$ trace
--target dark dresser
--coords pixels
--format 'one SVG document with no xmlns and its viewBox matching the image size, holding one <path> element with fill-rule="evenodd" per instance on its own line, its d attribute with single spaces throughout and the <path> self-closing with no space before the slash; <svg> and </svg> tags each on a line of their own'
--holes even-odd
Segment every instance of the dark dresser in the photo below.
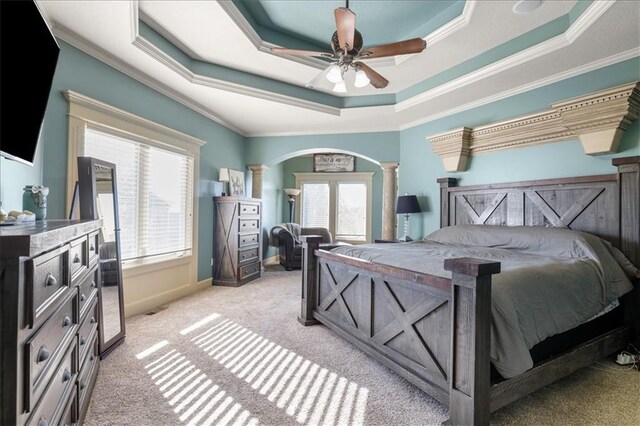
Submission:
<svg viewBox="0 0 640 426">
<path fill-rule="evenodd" d="M 223 197 L 214 197 L 215 218 L 214 235 L 213 285 L 239 286 L 261 276 L 262 268 L 262 225 L 261 221 L 262 205 L 260 199 L 227 196 Z"/>
<path fill-rule="evenodd" d="M 99 367 L 98 344 L 98 289 L 99 285 L 97 239 L 101 221 L 81 221 L 49 220 L 0 228 L 0 340 L 0 424 L 31 424 L 41 426 L 80 423 L 84 418 Z"/>
</svg>

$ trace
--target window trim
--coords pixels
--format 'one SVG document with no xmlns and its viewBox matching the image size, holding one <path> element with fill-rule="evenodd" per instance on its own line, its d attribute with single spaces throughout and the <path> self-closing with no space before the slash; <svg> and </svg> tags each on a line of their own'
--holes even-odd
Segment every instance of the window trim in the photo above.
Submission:
<svg viewBox="0 0 640 426">
<path fill-rule="evenodd" d="M 372 211 L 373 213 L 372 187 L 374 172 L 348 172 L 346 173 L 293 173 L 295 180 L 295 188 L 302 189 L 302 183 L 317 183 L 328 182 L 330 190 L 329 199 L 329 229 L 332 235 L 337 239 L 337 235 L 335 231 L 337 215 L 337 182 L 364 182 L 367 187 L 366 228 L 366 236 L 365 241 L 338 240 L 355 244 L 371 243 L 372 239 Z M 299 206 L 297 206 L 295 214 L 297 223 L 301 223 L 301 214 L 303 210 L 303 197 L 299 197 Z"/>
<path fill-rule="evenodd" d="M 76 182 L 78 178 L 77 163 L 76 157 L 84 155 L 85 132 L 90 128 L 133 140 L 154 147 L 193 157 L 192 220 L 191 256 L 185 256 L 179 259 L 192 259 L 192 269 L 196 271 L 198 255 L 199 189 L 199 167 L 200 149 L 206 142 L 191 136 L 109 105 L 71 90 L 62 91 L 69 104 L 68 119 L 67 192 L 67 211 L 69 211 Z M 141 267 L 149 263 L 175 262 L 175 258 L 163 260 L 150 258 L 149 262 L 138 262 L 134 265 L 128 265 L 127 269 L 133 269 Z"/>
</svg>

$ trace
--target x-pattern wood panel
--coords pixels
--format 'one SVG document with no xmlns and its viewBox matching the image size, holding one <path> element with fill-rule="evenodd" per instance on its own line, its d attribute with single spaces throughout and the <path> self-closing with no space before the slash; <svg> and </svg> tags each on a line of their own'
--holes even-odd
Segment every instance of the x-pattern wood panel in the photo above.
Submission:
<svg viewBox="0 0 640 426">
<path fill-rule="evenodd" d="M 373 341 L 380 345 L 384 345 L 395 337 L 404 332 L 420 360 L 425 366 L 429 366 L 440 373 L 445 380 L 447 379 L 446 373 L 431 350 L 416 329 L 414 324 L 426 316 L 445 303 L 447 300 L 428 295 L 408 311 L 397 298 L 386 281 L 381 281 L 381 286 L 386 304 L 393 314 L 394 320 L 388 324 L 381 330 L 372 337 Z"/>
<path fill-rule="evenodd" d="M 224 250 L 222 255 L 220 258 L 221 260 L 217 266 L 219 270 L 224 262 L 230 262 L 232 271 L 235 271 L 237 267 L 237 258 L 233 255 L 234 251 L 230 248 L 230 244 L 232 244 L 232 239 L 235 238 L 235 233 L 232 232 L 232 228 L 237 225 L 237 222 L 233 219 L 237 212 L 237 205 L 231 211 L 231 218 L 226 217 L 224 212 L 223 212 L 217 216 L 217 220 L 224 233 Z"/>
<path fill-rule="evenodd" d="M 537 191 L 524 191 L 527 197 L 539 210 L 544 216 L 554 227 L 565 228 L 570 228 L 571 223 L 576 219 L 606 190 L 603 186 L 599 188 L 593 188 L 583 194 L 575 203 L 570 206 L 564 214 L 560 215 L 551 207 Z"/>
<path fill-rule="evenodd" d="M 501 193 L 496 195 L 489 205 L 485 208 L 481 214 L 478 214 L 465 196 L 458 197 L 458 199 L 469 216 L 474 224 L 484 224 L 487 220 L 493 213 L 507 195 L 507 193 Z"/>
<path fill-rule="evenodd" d="M 357 329 L 358 327 L 357 323 L 342 294 L 349 286 L 357 280 L 359 274 L 357 273 L 350 275 L 348 279 L 342 280 L 339 284 L 334 276 L 333 272 L 327 263 L 322 264 L 330 279 L 330 281 L 326 281 L 330 284 L 331 289 L 329 293 L 322 301 L 319 305 L 319 309 L 326 312 L 336 301 L 349 320 L 352 326 Z"/>
</svg>

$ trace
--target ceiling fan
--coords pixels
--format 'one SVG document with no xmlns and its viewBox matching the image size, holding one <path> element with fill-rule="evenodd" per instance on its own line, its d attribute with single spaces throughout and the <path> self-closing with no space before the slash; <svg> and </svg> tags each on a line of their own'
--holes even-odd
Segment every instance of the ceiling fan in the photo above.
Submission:
<svg viewBox="0 0 640 426">
<path fill-rule="evenodd" d="M 313 87 L 324 77 L 335 85 L 332 91 L 340 93 L 346 93 L 346 87 L 343 76 L 352 67 L 356 72 L 356 77 L 354 85 L 358 87 L 363 87 L 369 84 L 378 89 L 386 88 L 390 81 L 359 60 L 392 56 L 405 54 L 420 53 L 426 48 L 426 43 L 421 37 L 373 47 L 363 47 L 363 39 L 361 33 L 355 28 L 356 14 L 349 9 L 349 0 L 346 0 L 346 7 L 340 7 L 334 10 L 336 29 L 331 38 L 331 47 L 334 53 L 280 48 L 271 48 L 272 53 L 280 55 L 289 55 L 326 58 L 336 61 L 311 81 L 306 87 Z"/>
</svg>

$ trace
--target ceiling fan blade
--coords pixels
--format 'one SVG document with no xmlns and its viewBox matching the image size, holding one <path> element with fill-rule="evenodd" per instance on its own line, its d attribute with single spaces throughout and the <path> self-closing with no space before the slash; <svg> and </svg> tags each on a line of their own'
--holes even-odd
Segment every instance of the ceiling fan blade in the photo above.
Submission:
<svg viewBox="0 0 640 426">
<path fill-rule="evenodd" d="M 354 48 L 355 25 L 356 17 L 355 13 L 349 9 L 340 7 L 340 8 L 335 9 L 334 13 L 339 43 L 341 49 L 347 52 Z"/>
<path fill-rule="evenodd" d="M 362 62 L 358 61 L 353 64 L 363 70 L 369 80 L 371 85 L 376 88 L 381 89 L 387 87 L 389 81 L 382 76 L 367 65 Z"/>
<path fill-rule="evenodd" d="M 270 48 L 271 52 L 275 54 L 283 56 L 288 55 L 311 57 L 333 58 L 335 56 L 331 53 L 327 52 L 322 52 L 302 50 L 283 48 Z"/>
<path fill-rule="evenodd" d="M 325 70 L 321 72 L 317 75 L 310 81 L 306 84 L 307 89 L 308 88 L 315 88 L 322 82 L 326 80 L 326 77 L 330 70 L 331 66 L 330 66 L 325 69 Z"/>
<path fill-rule="evenodd" d="M 411 39 L 402 41 L 379 46 L 361 49 L 359 56 L 360 59 L 367 59 L 392 56 L 407 54 L 420 53 L 426 48 L 426 41 L 420 38 Z"/>
</svg>

